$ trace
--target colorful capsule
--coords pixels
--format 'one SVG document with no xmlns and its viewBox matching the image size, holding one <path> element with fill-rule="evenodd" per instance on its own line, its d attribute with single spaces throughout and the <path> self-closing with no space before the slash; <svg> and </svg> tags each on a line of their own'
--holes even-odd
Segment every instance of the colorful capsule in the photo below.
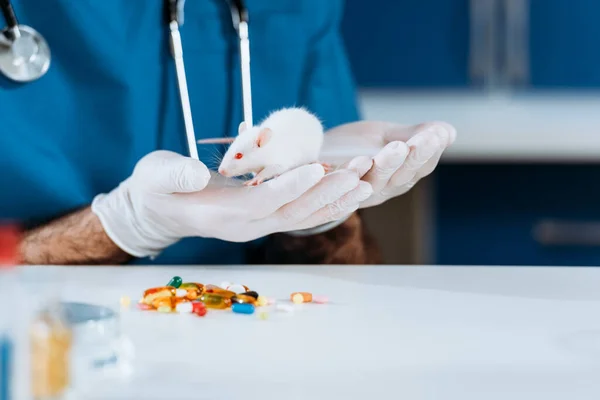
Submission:
<svg viewBox="0 0 600 400">
<path fill-rule="evenodd" d="M 190 300 L 194 300 L 200 296 L 204 291 L 204 286 L 203 284 L 193 283 L 184 283 L 178 288 L 187 290 L 187 295 L 186 297 Z"/>
<path fill-rule="evenodd" d="M 193 312 L 196 313 L 202 310 L 206 310 L 206 305 L 205 307 L 204 303 L 197 301 L 199 302 L 192 302 Z"/>
<path fill-rule="evenodd" d="M 268 300 L 266 297 L 262 296 L 258 296 L 257 300 L 255 305 L 260 307 L 268 305 Z"/>
<path fill-rule="evenodd" d="M 178 276 L 174 276 L 167 284 L 167 286 L 171 286 L 177 288 L 179 288 L 182 283 L 182 279 Z"/>
<path fill-rule="evenodd" d="M 194 310 L 193 313 L 201 317 L 205 316 L 207 313 L 207 309 L 205 308 L 201 308 Z"/>
<path fill-rule="evenodd" d="M 173 310 L 169 307 L 167 306 L 162 306 L 157 309 L 157 311 L 161 313 L 169 313 Z"/>
<path fill-rule="evenodd" d="M 174 308 L 175 304 L 175 298 L 173 297 L 161 297 L 157 298 L 153 301 L 152 306 L 156 309 L 157 309 L 161 307 L 165 307 Z"/>
<path fill-rule="evenodd" d="M 165 297 L 171 297 L 175 295 L 176 288 L 171 286 L 164 287 L 160 287 L 148 289 L 144 292 L 143 297 L 143 303 L 150 305 L 158 298 Z"/>
<path fill-rule="evenodd" d="M 258 299 L 259 295 L 257 292 L 253 291 L 248 291 L 241 294 L 243 295 L 250 296 L 254 298 L 254 299 Z"/>
<path fill-rule="evenodd" d="M 249 288 L 243 285 L 238 284 L 234 284 L 229 286 L 228 286 L 227 290 L 228 290 L 237 294 L 239 293 L 240 294 L 249 291 Z"/>
<path fill-rule="evenodd" d="M 180 298 L 183 297 L 187 297 L 188 292 L 187 290 L 178 288 L 177 290 L 176 288 L 175 296 Z"/>
<path fill-rule="evenodd" d="M 228 290 L 223 289 L 218 286 L 210 284 L 205 286 L 205 293 L 213 293 L 229 298 L 231 298 L 236 295 L 236 293 Z"/>
<path fill-rule="evenodd" d="M 250 314 L 254 313 L 255 309 L 254 305 L 247 303 L 236 303 L 232 305 L 232 311 L 236 313 Z"/>
<path fill-rule="evenodd" d="M 192 303 L 193 309 L 193 313 L 199 316 L 203 316 L 206 315 L 207 311 L 206 306 L 201 302 L 194 302 Z"/>
<path fill-rule="evenodd" d="M 291 299 L 295 304 L 294 298 L 299 299 L 297 298 L 301 298 L 303 300 L 299 302 L 312 302 L 312 294 L 307 292 L 295 292 L 291 294 Z M 297 296 L 300 295 L 300 297 Z"/>
<path fill-rule="evenodd" d="M 131 303 L 131 299 L 127 296 L 122 296 L 120 299 L 120 305 L 123 307 L 129 307 Z"/>
<path fill-rule="evenodd" d="M 261 311 L 258 315 L 261 320 L 265 320 L 268 319 L 269 316 L 268 312 L 264 311 Z"/>
<path fill-rule="evenodd" d="M 294 304 L 300 304 L 304 302 L 304 297 L 299 293 L 295 293 L 297 294 L 292 295 L 291 299 Z"/>
<path fill-rule="evenodd" d="M 204 303 L 207 308 L 221 309 L 225 309 L 231 307 L 231 299 L 228 298 L 215 293 L 204 293 L 199 299 Z"/>
<path fill-rule="evenodd" d="M 256 303 L 256 299 L 254 297 L 242 294 L 239 294 L 231 298 L 232 303 L 241 303 L 254 304 Z"/>
</svg>

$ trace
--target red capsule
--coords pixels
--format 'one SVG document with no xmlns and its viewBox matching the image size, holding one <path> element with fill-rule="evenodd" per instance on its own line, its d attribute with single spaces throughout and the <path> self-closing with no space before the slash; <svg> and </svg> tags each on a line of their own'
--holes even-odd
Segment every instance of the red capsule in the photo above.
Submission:
<svg viewBox="0 0 600 400">
<path fill-rule="evenodd" d="M 192 312 L 197 315 L 201 317 L 205 316 L 207 314 L 207 310 L 203 303 L 194 303 Z M 199 304 L 203 306 L 199 306 L 196 304 Z"/>
</svg>

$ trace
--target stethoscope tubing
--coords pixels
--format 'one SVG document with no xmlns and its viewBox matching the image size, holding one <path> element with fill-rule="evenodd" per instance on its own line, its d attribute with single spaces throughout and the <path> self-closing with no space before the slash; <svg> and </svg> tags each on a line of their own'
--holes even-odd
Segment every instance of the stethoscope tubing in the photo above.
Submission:
<svg viewBox="0 0 600 400">
<path fill-rule="evenodd" d="M 165 0 L 165 11 L 169 28 L 171 53 L 174 58 L 181 106 L 183 115 L 188 151 L 191 158 L 199 159 L 195 134 L 186 76 L 182 43 L 179 27 L 183 18 L 183 0 Z M 250 51 L 248 21 L 248 13 L 243 0 L 228 0 L 232 17 L 232 24 L 239 37 L 241 75 L 244 121 L 247 127 L 253 127 L 250 65 Z"/>
<path fill-rule="evenodd" d="M 6 40 L 0 39 L 0 71 L 10 79 L 22 82 L 27 82 L 39 79 L 48 70 L 50 62 L 50 50 L 42 35 L 29 26 L 20 26 L 10 0 L 0 0 L 0 9 L 6 22 L 6 28 L 2 31 Z M 175 64 L 178 88 L 184 123 L 189 154 L 191 158 L 199 159 L 195 134 L 184 62 L 182 41 L 179 28 L 183 21 L 184 0 L 164 0 L 165 15 L 169 31 L 170 50 Z M 240 63 L 244 120 L 246 127 L 253 127 L 253 122 L 250 65 L 250 47 L 248 21 L 248 13 L 243 0 L 226 0 L 231 10 L 232 23 L 239 39 Z M 20 37 L 21 33 L 26 34 L 28 38 L 38 44 L 38 53 L 28 59 L 19 59 L 12 53 L 12 48 Z M 21 65 L 17 66 L 17 60 Z"/>
</svg>

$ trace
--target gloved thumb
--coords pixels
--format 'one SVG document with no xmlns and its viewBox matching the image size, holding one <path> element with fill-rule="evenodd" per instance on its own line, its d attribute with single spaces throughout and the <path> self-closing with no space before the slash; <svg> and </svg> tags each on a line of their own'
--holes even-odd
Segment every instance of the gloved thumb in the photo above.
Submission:
<svg viewBox="0 0 600 400">
<path fill-rule="evenodd" d="M 170 151 L 160 150 L 151 153 L 142 158 L 135 167 L 133 175 L 134 184 L 140 185 L 146 190 L 151 192 L 164 194 L 179 193 L 187 193 L 199 191 L 205 188 L 210 178 L 210 173 L 207 167 L 201 161 L 191 158 Z"/>
</svg>

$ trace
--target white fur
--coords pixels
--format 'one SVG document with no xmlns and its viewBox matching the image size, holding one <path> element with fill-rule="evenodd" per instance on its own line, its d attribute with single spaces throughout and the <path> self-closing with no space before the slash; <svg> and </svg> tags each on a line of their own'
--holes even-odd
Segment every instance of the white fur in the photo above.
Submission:
<svg viewBox="0 0 600 400">
<path fill-rule="evenodd" d="M 318 118 L 303 108 L 285 108 L 272 113 L 258 125 L 240 132 L 225 154 L 218 171 L 225 171 L 228 176 L 239 176 L 253 172 L 258 174 L 266 168 L 261 177 L 263 179 L 267 179 L 299 166 L 318 161 L 323 139 L 323 126 Z M 273 131 L 270 139 L 263 147 L 256 147 L 259 132 L 265 128 L 269 128 Z M 235 159 L 235 153 L 243 153 L 243 158 Z"/>
</svg>

